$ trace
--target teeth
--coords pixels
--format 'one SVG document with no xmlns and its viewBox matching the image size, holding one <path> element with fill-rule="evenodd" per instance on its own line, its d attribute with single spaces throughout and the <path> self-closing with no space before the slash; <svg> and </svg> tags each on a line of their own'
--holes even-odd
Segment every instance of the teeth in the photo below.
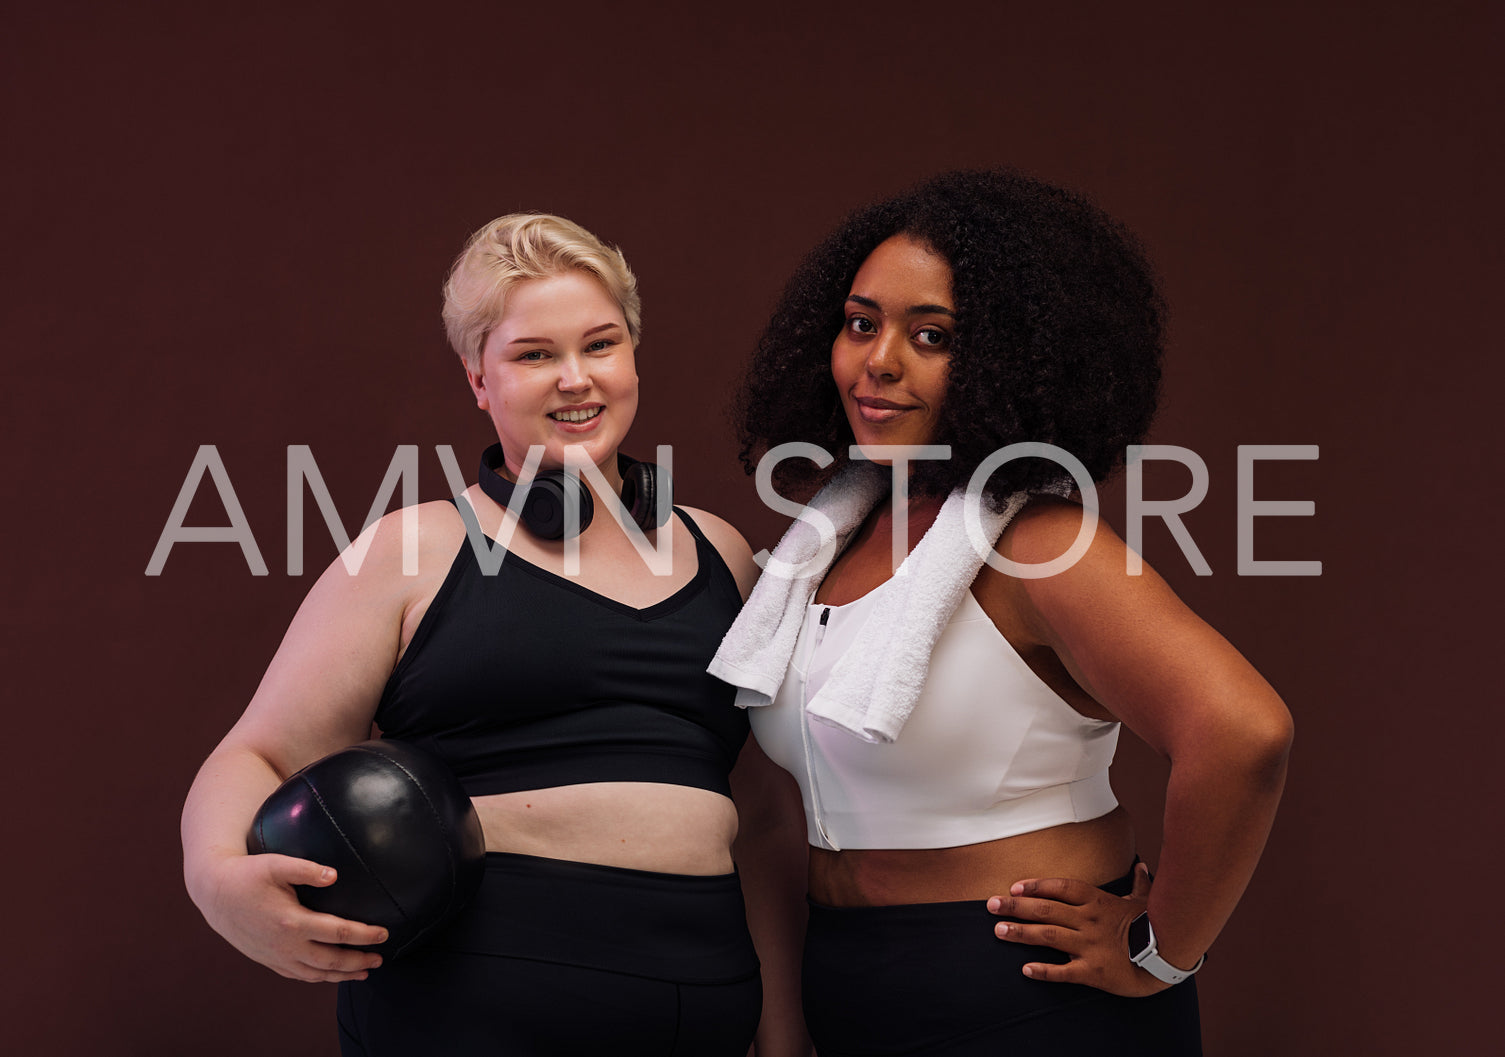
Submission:
<svg viewBox="0 0 1505 1057">
<path fill-rule="evenodd" d="M 574 411 L 563 411 L 552 413 L 548 416 L 558 421 L 576 423 L 587 421 L 597 416 L 604 409 L 598 406 L 590 409 Z"/>
</svg>

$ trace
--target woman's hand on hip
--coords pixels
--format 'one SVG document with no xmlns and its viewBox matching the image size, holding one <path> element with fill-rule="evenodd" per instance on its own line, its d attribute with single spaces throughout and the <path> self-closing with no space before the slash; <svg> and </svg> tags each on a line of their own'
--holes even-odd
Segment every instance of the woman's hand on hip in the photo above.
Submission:
<svg viewBox="0 0 1505 1057">
<path fill-rule="evenodd" d="M 1004 941 L 1052 948 L 1069 955 L 1066 964 L 1031 962 L 1022 969 L 1027 977 L 1044 982 L 1082 984 L 1124 997 L 1144 997 L 1170 987 L 1130 961 L 1128 934 L 1131 922 L 1146 910 L 1151 884 L 1147 867 L 1140 862 L 1135 866 L 1133 890 L 1126 896 L 1116 896 L 1086 882 L 1064 878 L 1026 879 L 1012 885 L 1009 896 L 994 896 L 986 902 L 990 913 L 1009 919 L 995 926 L 995 934 Z"/>
</svg>

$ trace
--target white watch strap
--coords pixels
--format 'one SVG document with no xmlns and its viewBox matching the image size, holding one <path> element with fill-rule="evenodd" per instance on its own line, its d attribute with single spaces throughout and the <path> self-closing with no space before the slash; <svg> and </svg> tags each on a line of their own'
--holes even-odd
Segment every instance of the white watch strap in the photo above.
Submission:
<svg viewBox="0 0 1505 1057">
<path fill-rule="evenodd" d="M 1206 959 L 1205 953 L 1191 969 L 1185 970 L 1176 967 L 1159 955 L 1157 939 L 1148 916 L 1144 915 L 1149 937 L 1148 943 L 1139 953 L 1131 955 L 1131 961 L 1148 972 L 1162 982 L 1173 985 L 1178 984 L 1193 975 L 1201 969 Z"/>
</svg>

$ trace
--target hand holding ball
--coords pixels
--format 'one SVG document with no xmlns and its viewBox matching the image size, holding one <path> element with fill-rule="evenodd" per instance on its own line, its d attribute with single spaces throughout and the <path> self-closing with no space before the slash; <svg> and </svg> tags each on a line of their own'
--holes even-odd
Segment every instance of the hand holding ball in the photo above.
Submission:
<svg viewBox="0 0 1505 1057">
<path fill-rule="evenodd" d="M 328 887 L 296 886 L 299 901 L 310 909 L 389 929 L 388 941 L 372 948 L 389 958 L 401 955 L 453 917 L 473 895 L 481 879 L 486 849 L 478 815 L 456 778 L 441 761 L 403 742 L 374 739 L 324 757 L 293 775 L 269 796 L 254 818 L 247 842 L 250 853 L 274 852 L 334 867 L 338 879 Z"/>
</svg>

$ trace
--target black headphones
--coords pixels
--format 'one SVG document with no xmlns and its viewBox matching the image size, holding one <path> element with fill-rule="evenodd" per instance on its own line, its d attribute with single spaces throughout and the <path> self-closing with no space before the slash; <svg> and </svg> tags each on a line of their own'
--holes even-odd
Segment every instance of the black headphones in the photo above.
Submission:
<svg viewBox="0 0 1505 1057">
<path fill-rule="evenodd" d="M 593 496 L 577 475 L 558 471 L 546 471 L 535 475 L 527 485 L 522 502 L 521 520 L 532 535 L 543 540 L 557 540 L 565 537 L 568 496 L 573 494 L 578 512 L 578 530 L 583 532 L 591 523 L 594 512 Z M 632 521 L 645 530 L 662 526 L 672 501 L 671 482 L 668 473 L 653 463 L 638 461 L 618 452 L 618 469 L 623 481 L 620 499 Z M 482 453 L 478 482 L 483 491 L 499 505 L 507 508 L 517 485 L 496 472 L 505 462 L 501 444 L 495 443 Z M 661 493 L 665 501 L 659 503 Z"/>
</svg>

